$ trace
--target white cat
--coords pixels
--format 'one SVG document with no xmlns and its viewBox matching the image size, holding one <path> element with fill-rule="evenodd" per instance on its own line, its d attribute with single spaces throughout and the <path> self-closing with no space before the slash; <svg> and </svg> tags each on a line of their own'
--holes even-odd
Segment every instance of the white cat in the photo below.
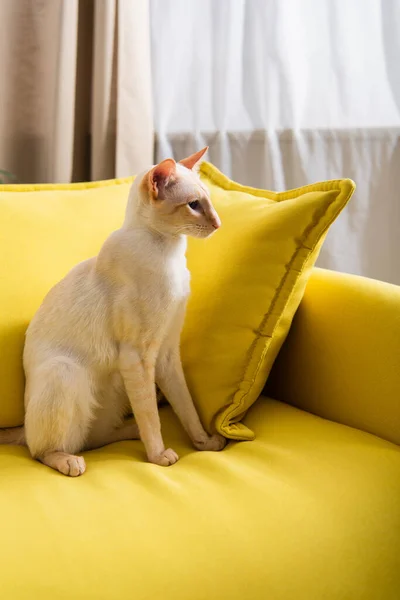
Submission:
<svg viewBox="0 0 400 600">
<path fill-rule="evenodd" d="M 77 476 L 85 471 L 85 460 L 75 453 L 120 440 L 139 438 L 143 441 L 149 461 L 166 467 L 176 462 L 178 457 L 174 450 L 165 448 L 162 438 L 156 396 L 156 382 L 172 406 L 197 450 L 221 450 L 226 440 L 220 435 L 208 435 L 202 427 L 186 384 L 180 359 L 179 342 L 189 288 L 189 273 L 186 267 L 186 236 L 207 237 L 220 227 L 220 220 L 211 203 L 208 191 L 194 170 L 207 148 L 177 163 L 169 158 L 135 179 L 130 192 L 123 226 L 106 240 L 98 256 L 79 264 L 49 292 L 27 330 L 24 357 L 26 380 L 24 437 L 33 457 L 66 475 Z M 15 431 L 15 439 L 10 439 L 10 431 L 6 434 L 8 442 L 23 443 L 23 431 Z M 135 419 L 125 419 L 133 411 Z"/>
</svg>

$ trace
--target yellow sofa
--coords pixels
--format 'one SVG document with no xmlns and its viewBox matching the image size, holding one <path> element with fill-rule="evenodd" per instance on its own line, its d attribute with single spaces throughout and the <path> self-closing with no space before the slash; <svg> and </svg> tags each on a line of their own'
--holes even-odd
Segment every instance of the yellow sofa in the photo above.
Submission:
<svg viewBox="0 0 400 600">
<path fill-rule="evenodd" d="M 176 449 L 182 460 L 167 470 L 147 463 L 140 441 L 121 442 L 86 454 L 87 474 L 77 479 L 66 478 L 32 460 L 26 448 L 0 446 L 0 570 L 0 593 L 3 600 L 47 599 L 100 600 L 126 598 L 172 600 L 246 599 L 253 600 L 398 600 L 400 596 L 400 331 L 400 287 L 314 269 L 287 341 L 279 355 L 265 393 L 248 412 L 244 422 L 256 433 L 255 441 L 230 443 L 222 453 L 201 453 L 194 451 L 169 407 L 161 408 L 166 443 Z"/>
</svg>

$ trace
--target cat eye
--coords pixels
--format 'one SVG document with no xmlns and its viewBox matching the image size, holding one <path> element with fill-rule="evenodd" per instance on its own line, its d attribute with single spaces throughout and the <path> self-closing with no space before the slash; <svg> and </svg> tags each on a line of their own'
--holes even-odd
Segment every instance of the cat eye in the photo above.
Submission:
<svg viewBox="0 0 400 600">
<path fill-rule="evenodd" d="M 196 201 L 189 202 L 188 205 L 192 210 L 197 211 L 200 209 L 200 203 L 197 199 Z"/>
</svg>

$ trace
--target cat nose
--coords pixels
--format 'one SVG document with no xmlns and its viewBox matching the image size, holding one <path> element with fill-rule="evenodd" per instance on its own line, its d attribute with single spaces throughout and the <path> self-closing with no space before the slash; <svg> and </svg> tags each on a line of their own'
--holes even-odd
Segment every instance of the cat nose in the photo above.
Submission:
<svg viewBox="0 0 400 600">
<path fill-rule="evenodd" d="M 216 230 L 220 228 L 221 224 L 221 221 L 217 214 L 216 214 L 214 215 L 213 216 L 211 222 L 212 225 Z"/>
</svg>

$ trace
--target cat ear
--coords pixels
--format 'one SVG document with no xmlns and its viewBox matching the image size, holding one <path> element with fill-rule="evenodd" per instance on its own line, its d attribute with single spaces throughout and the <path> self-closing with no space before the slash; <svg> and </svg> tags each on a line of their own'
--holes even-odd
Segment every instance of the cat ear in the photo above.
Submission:
<svg viewBox="0 0 400 600">
<path fill-rule="evenodd" d="M 179 163 L 189 169 L 192 169 L 197 166 L 200 161 L 205 153 L 206 153 L 208 149 L 208 145 L 206 147 L 192 155 L 179 161 Z"/>
<path fill-rule="evenodd" d="M 154 194 L 157 199 L 161 190 L 166 187 L 175 180 L 176 168 L 176 162 L 172 159 L 166 159 L 160 163 L 153 168 L 150 172 L 150 183 Z"/>
</svg>

